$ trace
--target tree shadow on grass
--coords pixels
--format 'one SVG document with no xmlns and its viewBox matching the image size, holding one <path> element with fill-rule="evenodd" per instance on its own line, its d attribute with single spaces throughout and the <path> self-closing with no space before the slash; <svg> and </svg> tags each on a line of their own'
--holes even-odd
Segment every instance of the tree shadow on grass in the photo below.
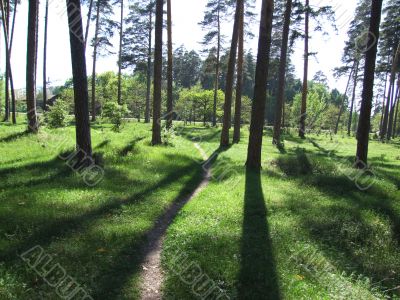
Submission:
<svg viewBox="0 0 400 300">
<path fill-rule="evenodd" d="M 122 149 L 119 151 L 119 155 L 122 156 L 126 156 L 131 152 L 137 151 L 136 150 L 137 143 L 145 139 L 145 137 L 139 137 L 137 138 L 136 138 L 130 142 L 129 142 L 127 146 L 126 146 Z"/>
<path fill-rule="evenodd" d="M 2 142 L 7 143 L 13 141 L 22 137 L 28 136 L 31 133 L 27 131 L 22 131 L 24 132 L 20 132 L 14 133 L 2 138 L 0 138 L 0 143 Z"/>
<path fill-rule="evenodd" d="M 243 232 L 241 250 L 241 268 L 239 276 L 239 299 L 281 299 L 279 284 L 274 254 L 267 217 L 267 210 L 263 193 L 261 182 L 260 172 L 258 172 L 247 169 L 246 174 L 244 209 Z"/>
</svg>

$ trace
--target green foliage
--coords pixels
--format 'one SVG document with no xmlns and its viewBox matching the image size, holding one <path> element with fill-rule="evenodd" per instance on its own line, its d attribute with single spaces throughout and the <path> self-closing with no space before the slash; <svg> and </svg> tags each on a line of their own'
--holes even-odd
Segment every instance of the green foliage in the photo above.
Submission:
<svg viewBox="0 0 400 300">
<path fill-rule="evenodd" d="M 129 111 L 126 104 L 122 105 L 117 104 L 119 103 L 113 102 L 107 102 L 103 107 L 103 111 L 102 116 L 112 123 L 113 125 L 113 130 L 116 132 L 120 132 L 122 126 L 124 122 L 124 118 L 129 112 Z"/>
<path fill-rule="evenodd" d="M 173 146 L 175 145 L 176 137 L 175 131 L 174 127 L 169 128 L 165 127 L 163 127 L 162 132 L 162 140 L 164 145 L 169 146 Z"/>
<path fill-rule="evenodd" d="M 65 127 L 67 123 L 68 111 L 68 105 L 65 101 L 61 100 L 59 100 L 54 103 L 54 105 L 49 107 L 49 110 L 45 112 L 44 117 L 45 115 L 45 123 L 51 128 L 56 128 Z"/>
</svg>

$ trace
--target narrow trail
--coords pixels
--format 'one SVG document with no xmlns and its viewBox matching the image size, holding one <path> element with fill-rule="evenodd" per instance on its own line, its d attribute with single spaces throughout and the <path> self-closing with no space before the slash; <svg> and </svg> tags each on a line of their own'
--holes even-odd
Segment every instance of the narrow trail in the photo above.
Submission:
<svg viewBox="0 0 400 300">
<path fill-rule="evenodd" d="M 189 195 L 173 203 L 167 210 L 157 221 L 155 227 L 147 234 L 147 241 L 148 241 L 143 250 L 144 254 L 144 259 L 141 265 L 142 268 L 141 275 L 142 284 L 140 294 L 141 292 L 141 299 L 148 300 L 162 299 L 161 289 L 163 281 L 163 272 L 161 266 L 161 256 L 163 241 L 167 230 L 181 208 L 205 188 L 209 183 L 211 176 L 211 171 L 208 163 L 204 172 L 202 181 L 199 184 Z M 207 161 L 208 157 L 204 150 L 200 146 L 199 144 L 195 143 L 194 145 L 199 151 L 204 161 Z"/>
</svg>

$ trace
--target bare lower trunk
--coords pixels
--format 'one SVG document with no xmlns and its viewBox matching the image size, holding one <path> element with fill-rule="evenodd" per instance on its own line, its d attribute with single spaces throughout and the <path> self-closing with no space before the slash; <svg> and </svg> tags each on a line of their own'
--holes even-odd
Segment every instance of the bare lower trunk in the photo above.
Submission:
<svg viewBox="0 0 400 300">
<path fill-rule="evenodd" d="M 233 29 L 231 45 L 229 56 L 228 67 L 226 81 L 226 85 L 223 120 L 220 144 L 221 147 L 225 147 L 229 145 L 229 132 L 231 125 L 231 109 L 232 105 L 233 85 L 235 64 L 238 44 L 238 33 L 240 18 L 241 8 L 242 4 L 240 3 L 244 0 L 237 0 L 236 6 L 235 19 Z"/>
<path fill-rule="evenodd" d="M 382 111 L 380 123 L 379 132 L 381 132 L 382 131 L 383 121 L 385 109 L 386 93 L 387 85 L 388 73 L 386 73 L 385 80 L 384 90 L 382 104 Z"/>
<path fill-rule="evenodd" d="M 92 111 L 92 122 L 96 121 L 96 69 L 97 57 L 98 37 L 99 26 L 100 12 L 100 5 L 98 2 L 97 5 L 96 17 L 95 34 L 94 40 L 93 55 L 92 77 L 91 85 L 92 87 L 91 91 L 92 97 L 91 101 Z"/>
<path fill-rule="evenodd" d="M 308 72 L 309 50 L 309 0 L 306 0 L 306 4 L 305 9 L 306 9 L 305 16 L 305 31 L 304 54 L 304 64 L 303 85 L 302 94 L 301 113 L 300 118 L 299 135 L 301 138 L 305 138 L 305 132 L 306 130 L 305 126 L 307 107 L 308 85 Z"/>
<path fill-rule="evenodd" d="M 390 111 L 388 129 L 387 136 L 387 140 L 389 140 L 391 139 L 393 135 L 393 131 L 395 114 L 396 104 L 396 100 L 398 96 L 399 90 L 399 85 L 397 85 L 396 91 L 394 94 L 394 86 L 393 88 L 393 92 L 392 103 Z"/>
<path fill-rule="evenodd" d="M 152 46 L 152 17 L 153 13 L 151 8 L 150 10 L 149 15 L 149 30 L 148 37 L 149 43 L 148 47 L 147 68 L 147 86 L 146 95 L 145 116 L 145 123 L 149 123 L 150 121 L 150 107 L 151 87 L 151 66 Z"/>
<path fill-rule="evenodd" d="M 358 127 L 357 137 L 356 168 L 363 169 L 367 166 L 369 137 L 370 127 L 374 80 L 377 51 L 377 47 L 379 39 L 379 31 L 382 8 L 382 0 L 372 0 L 370 24 L 369 30 L 370 34 L 368 40 L 367 47 L 368 51 L 366 53 L 364 77 L 362 97 L 359 122 Z"/>
<path fill-rule="evenodd" d="M 172 41 L 172 27 L 171 4 L 171 0 L 167 0 L 167 23 L 168 39 L 167 44 L 168 42 L 168 56 L 167 79 L 167 109 L 166 126 L 168 129 L 172 127 L 173 115 L 173 64 Z"/>
<path fill-rule="evenodd" d="M 394 139 L 397 135 L 397 131 L 398 127 L 397 128 L 398 116 L 399 104 L 400 100 L 399 96 L 400 96 L 399 92 L 400 86 L 400 80 L 399 78 L 398 87 L 398 91 L 396 99 L 396 109 L 394 122 L 393 137 Z"/>
<path fill-rule="evenodd" d="M 28 127 L 28 131 L 35 133 L 38 131 L 38 126 L 36 110 L 36 78 L 35 73 L 36 65 L 37 33 L 36 35 L 37 27 L 37 18 L 39 6 L 38 0 L 29 0 L 28 27 L 27 50 L 27 59 L 26 82 L 26 93 L 27 107 Z"/>
<path fill-rule="evenodd" d="M 292 6 L 292 0 L 287 0 L 286 5 L 284 20 L 284 25 L 282 39 L 281 51 L 280 55 L 279 76 L 279 81 L 278 85 L 277 98 L 275 118 L 273 138 L 273 144 L 280 144 L 281 129 L 282 123 L 282 118 L 285 94 L 285 82 L 287 59 L 288 40 L 289 38 L 290 26 Z"/>
<path fill-rule="evenodd" d="M 158 145 L 162 143 L 161 136 L 161 100 L 162 78 L 162 45 L 163 23 L 163 0 L 156 0 L 156 13 L 155 36 L 155 42 L 154 65 L 154 85 L 153 108 L 153 117 L 152 140 L 152 145 Z"/>
<path fill-rule="evenodd" d="M 121 62 L 122 56 L 122 51 L 123 31 L 123 18 L 124 4 L 124 0 L 121 0 L 120 16 L 119 43 L 119 49 L 118 68 L 118 93 L 117 97 L 118 104 L 122 105 L 122 92 L 121 88 L 122 82 L 122 60 Z"/>
<path fill-rule="evenodd" d="M 359 61 L 357 61 L 355 68 L 353 86 L 352 98 L 351 102 L 349 118 L 348 122 L 347 135 L 350 136 L 351 132 L 352 121 L 353 117 L 354 105 L 356 93 L 356 90 L 358 81 L 358 77 Z"/>
<path fill-rule="evenodd" d="M 382 128 L 380 136 L 382 140 L 387 136 L 388 130 L 389 117 L 391 106 L 391 102 L 393 97 L 395 81 L 396 70 L 400 57 L 400 43 L 399 43 L 396 51 L 393 57 L 393 61 L 392 66 L 390 77 L 390 83 L 385 110 L 383 121 Z"/>
<path fill-rule="evenodd" d="M 254 98 L 252 108 L 250 132 L 246 164 L 248 168 L 259 170 L 261 167 L 261 161 L 262 143 L 264 122 L 266 95 L 268 73 L 271 43 L 272 20 L 274 4 L 274 0 L 263 0 L 262 2 L 259 40 L 255 82 L 254 93 Z"/>
<path fill-rule="evenodd" d="M 48 21 L 48 10 L 49 0 L 46 0 L 45 18 L 44 31 L 44 39 L 43 58 L 43 110 L 47 110 L 47 41 Z"/>
<path fill-rule="evenodd" d="M 78 160 L 83 160 L 86 156 L 91 157 L 92 155 L 91 139 L 89 113 L 88 87 L 87 78 L 85 52 L 85 42 L 83 33 L 83 29 L 81 11 L 80 0 L 67 0 L 67 2 L 70 42 L 72 69 L 73 77 L 75 110 L 76 130 L 76 138 L 77 150 L 79 150 Z"/>
<path fill-rule="evenodd" d="M 214 94 L 213 113 L 213 126 L 215 127 L 217 123 L 217 116 L 216 118 L 217 110 L 217 101 L 219 86 L 219 74 L 220 60 L 221 40 L 221 34 L 220 17 L 220 13 L 218 10 L 218 23 L 217 28 L 218 32 L 217 49 L 216 68 L 215 78 L 214 89 Z"/>
<path fill-rule="evenodd" d="M 334 134 L 337 134 L 340 122 L 341 116 L 343 113 L 346 100 L 347 94 L 347 93 L 350 83 L 354 70 L 355 64 L 353 64 L 353 66 L 349 75 L 346 87 L 345 92 L 343 96 L 343 100 L 341 104 L 337 120 L 336 122 Z"/>
<path fill-rule="evenodd" d="M 244 1 L 241 1 L 241 9 L 239 23 L 239 29 L 238 50 L 237 71 L 236 94 L 235 105 L 234 128 L 233 139 L 233 143 L 239 143 L 241 134 L 241 113 L 242 103 L 241 99 L 242 97 L 243 75 L 243 70 L 244 48 Z"/>
</svg>

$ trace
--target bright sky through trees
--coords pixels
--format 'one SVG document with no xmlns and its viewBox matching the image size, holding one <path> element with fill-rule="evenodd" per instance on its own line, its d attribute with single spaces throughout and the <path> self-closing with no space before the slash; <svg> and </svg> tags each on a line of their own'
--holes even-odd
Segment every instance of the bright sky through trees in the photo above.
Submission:
<svg viewBox="0 0 400 300">
<path fill-rule="evenodd" d="M 345 89 L 346 78 L 336 81 L 333 76 L 332 69 L 340 64 L 340 60 L 349 23 L 352 18 L 356 4 L 356 0 L 347 1 L 319 0 L 311 0 L 311 5 L 332 5 L 336 13 L 338 34 L 331 32 L 329 36 L 323 36 L 319 33 L 314 34 L 310 46 L 310 52 L 319 52 L 316 57 L 310 59 L 310 79 L 317 71 L 322 70 L 328 77 L 331 88 Z M 72 76 L 71 70 L 67 17 L 65 11 L 65 1 L 59 0 L 50 0 L 49 16 L 48 51 L 48 76 L 50 80 L 50 85 L 59 85 Z M 174 49 L 182 44 L 189 50 L 193 49 L 197 51 L 201 49 L 200 42 L 204 34 L 197 23 L 203 19 L 203 13 L 206 2 L 205 0 L 172 0 L 173 14 Z M 12 63 L 14 71 L 15 88 L 25 87 L 27 11 L 27 2 L 23 1 L 18 8 L 15 37 L 12 58 Z M 117 70 L 117 51 L 118 42 L 116 37 L 114 44 L 115 55 L 107 57 L 100 57 L 98 61 L 98 72 Z M 302 41 L 296 43 L 296 51 L 293 57 L 293 62 L 296 68 L 296 75 L 301 78 L 302 68 Z M 253 32 L 256 36 L 249 44 L 245 45 L 246 49 L 250 47 L 255 51 L 257 45 L 258 25 L 259 18 L 257 15 L 257 22 L 252 26 Z M 38 66 L 42 65 L 43 30 L 42 26 L 39 30 L 39 47 Z M 231 34 L 232 23 L 226 23 L 223 27 L 223 32 L 228 38 Z M 43 23 L 45 1 L 41 1 L 40 11 L 40 27 Z M 87 54 L 87 65 L 91 66 L 91 50 Z M 256 12 L 260 11 L 261 0 L 257 0 Z M 42 83 L 42 74 L 38 72 L 37 82 Z M 1 48 L 2 61 L 4 61 L 4 46 L 2 43 Z M 94 24 L 91 25 L 90 37 L 94 32 Z M 116 11 L 115 19 L 119 18 Z M 86 7 L 83 12 L 86 14 Z"/>
</svg>

